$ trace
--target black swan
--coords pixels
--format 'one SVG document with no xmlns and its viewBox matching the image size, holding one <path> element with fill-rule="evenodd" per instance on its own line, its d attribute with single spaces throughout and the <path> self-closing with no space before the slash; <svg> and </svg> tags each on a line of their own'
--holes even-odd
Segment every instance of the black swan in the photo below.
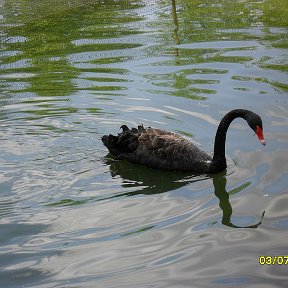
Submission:
<svg viewBox="0 0 288 288">
<path fill-rule="evenodd" d="M 250 127 L 256 134 L 263 145 L 267 144 L 263 136 L 262 120 L 257 114 L 251 111 L 242 109 L 235 109 L 226 114 L 221 121 L 216 132 L 214 147 L 214 153 L 213 157 L 202 150 L 190 141 L 174 133 L 149 127 L 145 129 L 142 124 L 136 128 L 129 129 L 125 124 L 120 127 L 123 131 L 116 136 L 111 135 L 106 135 L 101 138 L 104 145 L 108 148 L 109 152 L 119 159 L 126 159 L 131 162 L 147 166 L 152 168 L 174 170 L 186 171 L 190 170 L 195 172 L 204 173 L 214 173 L 219 172 L 227 168 L 225 152 L 226 133 L 231 122 L 236 118 L 241 118 L 245 119 Z"/>
</svg>

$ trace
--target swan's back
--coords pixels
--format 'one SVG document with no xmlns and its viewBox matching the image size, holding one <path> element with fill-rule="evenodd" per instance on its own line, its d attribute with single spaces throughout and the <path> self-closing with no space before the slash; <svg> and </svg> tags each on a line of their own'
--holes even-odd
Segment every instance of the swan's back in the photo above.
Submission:
<svg viewBox="0 0 288 288">
<path fill-rule="evenodd" d="M 141 125 L 136 128 L 129 129 L 126 125 L 121 126 L 123 131 L 116 136 L 111 135 L 106 135 L 102 137 L 102 141 L 111 153 L 119 159 L 126 159 L 131 162 L 154 168 L 174 170 L 192 170 L 201 172 L 206 169 L 207 163 L 212 161 L 212 157 L 193 144 L 192 142 L 174 133 L 159 129 L 149 127 L 145 128 Z"/>
</svg>

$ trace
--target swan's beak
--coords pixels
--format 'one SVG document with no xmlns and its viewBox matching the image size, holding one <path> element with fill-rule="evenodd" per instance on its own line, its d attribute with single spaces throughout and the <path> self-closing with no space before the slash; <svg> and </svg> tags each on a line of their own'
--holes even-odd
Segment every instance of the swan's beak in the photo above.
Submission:
<svg viewBox="0 0 288 288">
<path fill-rule="evenodd" d="M 265 146 L 266 144 L 266 140 L 264 139 L 263 130 L 261 127 L 257 126 L 256 127 L 256 134 L 259 140 L 262 144 L 263 145 Z"/>
<path fill-rule="evenodd" d="M 264 145 L 266 145 L 266 141 L 267 140 L 263 139 L 259 141 L 263 144 L 262 145 L 266 146 Z"/>
</svg>

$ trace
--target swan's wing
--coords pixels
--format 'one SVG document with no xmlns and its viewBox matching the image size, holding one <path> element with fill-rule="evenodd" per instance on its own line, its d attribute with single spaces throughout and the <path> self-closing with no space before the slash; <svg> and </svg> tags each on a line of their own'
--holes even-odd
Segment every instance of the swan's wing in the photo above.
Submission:
<svg viewBox="0 0 288 288">
<path fill-rule="evenodd" d="M 120 159 L 127 159 L 128 161 L 154 168 L 163 169 L 170 169 L 177 170 L 182 168 L 186 169 L 187 164 L 187 160 L 191 157 L 191 143 L 187 140 L 177 135 L 168 133 L 170 134 L 157 135 L 149 133 L 150 134 L 143 134 L 139 136 L 138 141 L 139 144 L 136 150 L 132 153 L 127 153 L 123 154 L 118 157 Z"/>
<path fill-rule="evenodd" d="M 142 133 L 138 139 L 139 141 L 139 145 L 137 151 L 144 150 L 151 150 L 155 151 L 160 150 L 166 151 L 174 149 L 179 145 L 183 145 L 184 139 L 180 137 L 175 134 L 170 133 L 164 134 L 165 133 L 158 135 L 160 134 Z"/>
</svg>

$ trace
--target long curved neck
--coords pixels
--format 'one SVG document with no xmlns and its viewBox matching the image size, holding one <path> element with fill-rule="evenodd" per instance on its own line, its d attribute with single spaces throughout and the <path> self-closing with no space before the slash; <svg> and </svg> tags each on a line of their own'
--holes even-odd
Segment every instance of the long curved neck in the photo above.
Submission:
<svg viewBox="0 0 288 288">
<path fill-rule="evenodd" d="M 225 169 L 227 166 L 225 154 L 225 149 L 226 137 L 227 131 L 232 121 L 236 118 L 242 118 L 246 120 L 247 110 L 239 109 L 235 109 L 226 114 L 221 121 L 217 129 L 214 145 L 214 152 L 213 159 L 211 163 L 211 170 L 218 170 Z"/>
</svg>

